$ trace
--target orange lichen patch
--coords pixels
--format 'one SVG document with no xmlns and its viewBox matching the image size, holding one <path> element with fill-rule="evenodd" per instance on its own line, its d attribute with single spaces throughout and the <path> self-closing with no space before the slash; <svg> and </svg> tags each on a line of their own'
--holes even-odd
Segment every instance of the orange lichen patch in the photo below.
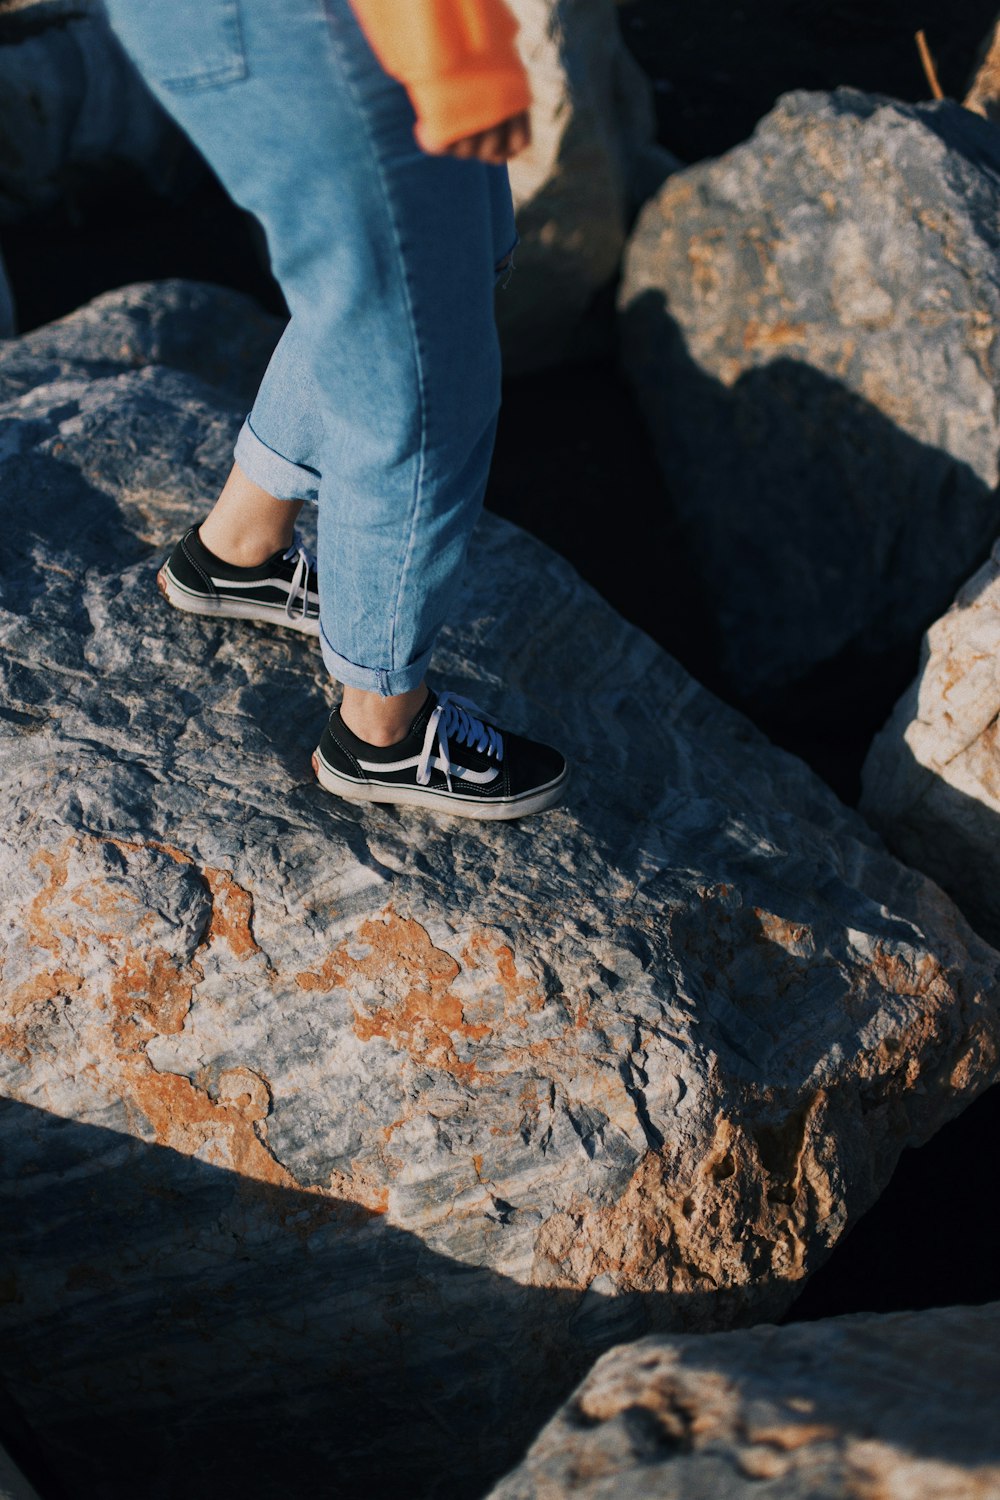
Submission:
<svg viewBox="0 0 1000 1500">
<path fill-rule="evenodd" d="M 491 968 L 493 983 L 499 985 L 503 998 L 503 1020 L 522 1029 L 527 1027 L 527 1013 L 538 1011 L 544 1006 L 544 1000 L 534 980 L 518 973 L 513 952 L 507 944 L 495 944 L 483 931 L 474 931 L 460 955 L 467 966 L 484 972 Z M 497 1029 L 495 1021 L 489 1029 Z"/>
<path fill-rule="evenodd" d="M 27 1007 L 65 996 L 71 996 L 79 992 L 82 986 L 80 978 L 61 968 L 48 973 L 37 974 L 20 984 L 10 997 L 10 1013 L 12 1018 L 18 1017 Z"/>
<path fill-rule="evenodd" d="M 758 907 L 753 907 L 753 912 L 760 924 L 760 939 L 776 945 L 794 956 L 809 957 L 814 952 L 815 946 L 811 929 L 807 924 L 794 922 Z"/>
<path fill-rule="evenodd" d="M 58 851 L 40 850 L 31 861 L 30 867 L 34 870 L 41 867 L 48 871 L 48 878 L 25 910 L 25 929 L 29 942 L 54 954 L 59 953 L 64 939 L 73 936 L 72 931 L 65 922 L 58 922 L 51 915 L 49 909 L 61 889 L 65 886 L 68 876 L 68 863 L 74 840 L 70 839 Z"/>
<path fill-rule="evenodd" d="M 838 1428 L 826 1423 L 792 1421 L 788 1422 L 772 1422 L 765 1423 L 746 1423 L 745 1430 L 746 1438 L 753 1444 L 766 1445 L 788 1453 L 808 1445 L 837 1439 L 841 1434 Z"/>
<path fill-rule="evenodd" d="M 931 952 L 923 952 L 916 959 L 891 952 L 881 943 L 877 943 L 869 963 L 870 971 L 882 986 L 891 993 L 916 998 L 933 998 L 948 1006 L 954 1004 L 954 990 L 939 959 Z"/>
<path fill-rule="evenodd" d="M 372 1014 L 355 1011 L 354 1031 L 361 1041 L 379 1037 L 387 1039 L 399 1050 L 405 1051 L 424 1065 L 447 1071 L 457 1078 L 468 1080 L 477 1074 L 476 1062 L 459 1060 L 455 1048 L 455 1037 L 463 1035 L 477 1041 L 489 1032 L 489 1027 L 466 1025 L 461 1003 L 453 994 L 416 989 L 408 991 L 401 1007 L 380 1007 Z"/>
<path fill-rule="evenodd" d="M 265 1119 L 270 1110 L 272 1101 L 271 1087 L 267 1079 L 255 1070 L 242 1066 L 235 1066 L 222 1071 L 218 1077 L 214 1092 L 217 1099 L 237 1110 L 246 1118 L 252 1121 Z"/>
<path fill-rule="evenodd" d="M 793 323 L 786 320 L 779 320 L 769 326 L 756 320 L 751 320 L 745 325 L 742 338 L 743 347 L 746 352 L 761 349 L 774 349 L 803 344 L 806 339 L 806 325 L 802 323 Z"/>
<path fill-rule="evenodd" d="M 508 1022 L 525 1027 L 524 1010 L 536 1010 L 544 1003 L 533 981 L 519 976 L 510 948 L 490 941 L 485 934 L 473 934 L 461 955 L 469 969 L 484 970 L 483 1001 L 461 999 L 452 988 L 463 969 L 449 953 L 435 947 L 425 929 L 416 921 L 400 917 L 390 905 L 377 920 L 363 922 L 355 939 L 342 942 L 317 969 L 296 974 L 298 986 L 311 992 L 373 984 L 386 996 L 385 1002 L 355 1010 L 355 1033 L 363 1042 L 381 1037 L 425 1066 L 441 1069 L 466 1082 L 477 1076 L 476 1062 L 459 1058 L 456 1048 L 459 1040 L 478 1042 Z M 350 950 L 359 943 L 369 950 L 359 959 Z M 474 1006 L 474 1019 L 467 1013 Z"/>
<path fill-rule="evenodd" d="M 809 1214 L 822 1213 L 832 1198 L 820 1143 L 826 1101 L 821 1093 L 786 1119 L 751 1134 L 720 1114 L 702 1160 L 681 1175 L 668 1149 L 649 1152 L 641 1159 L 617 1203 L 598 1209 L 584 1200 L 549 1218 L 536 1235 L 533 1279 L 540 1285 L 583 1288 L 602 1275 L 610 1275 L 619 1289 L 663 1293 L 699 1293 L 765 1279 L 795 1281 L 805 1276 Z M 742 1244 L 745 1253 L 734 1263 L 731 1245 Z"/>
<path fill-rule="evenodd" d="M 252 933 L 253 899 L 250 893 L 236 882 L 230 873 L 219 869 L 205 868 L 204 875 L 212 897 L 212 912 L 206 936 L 206 941 L 225 940 L 236 958 L 242 960 L 261 951 Z"/>
<path fill-rule="evenodd" d="M 182 1030 L 192 999 L 194 986 L 204 975 L 195 962 L 181 968 L 161 947 L 138 952 L 129 948 L 120 962 L 111 985 L 110 999 L 119 1015 L 134 1013 L 142 1017 L 160 1034 L 176 1034 Z"/>
<path fill-rule="evenodd" d="M 184 1075 L 156 1071 L 142 1052 L 121 1058 L 129 1098 L 151 1124 L 157 1143 L 189 1155 L 203 1152 L 210 1143 L 216 1143 L 225 1165 L 255 1181 L 303 1191 L 292 1175 L 269 1151 L 255 1128 L 255 1123 L 235 1104 L 215 1100 Z"/>
<path fill-rule="evenodd" d="M 193 865 L 195 862 L 192 856 L 184 851 L 160 840 L 132 841 L 109 835 L 93 836 L 93 841 L 110 845 L 125 853 L 152 850 L 164 854 L 176 863 L 184 865 Z"/>
<path fill-rule="evenodd" d="M 703 297 L 709 297 L 721 284 L 722 274 L 717 263 L 716 244 L 725 235 L 723 230 L 713 230 L 701 235 L 691 235 L 687 248 L 687 256 L 691 269 L 694 290 Z"/>
<path fill-rule="evenodd" d="M 31 1053 L 21 1029 L 4 1023 L 0 1028 L 0 1051 L 15 1058 L 19 1063 L 26 1063 L 30 1061 Z"/>
</svg>

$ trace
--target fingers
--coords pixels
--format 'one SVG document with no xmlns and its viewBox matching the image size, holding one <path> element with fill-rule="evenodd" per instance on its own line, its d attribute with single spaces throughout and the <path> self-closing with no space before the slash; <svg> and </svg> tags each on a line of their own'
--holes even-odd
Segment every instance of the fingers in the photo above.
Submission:
<svg viewBox="0 0 1000 1500">
<path fill-rule="evenodd" d="M 464 138 L 446 147 L 444 153 L 461 159 L 475 159 L 491 165 L 500 165 L 508 161 L 529 145 L 531 138 L 530 115 L 525 111 L 489 129 Z"/>
</svg>

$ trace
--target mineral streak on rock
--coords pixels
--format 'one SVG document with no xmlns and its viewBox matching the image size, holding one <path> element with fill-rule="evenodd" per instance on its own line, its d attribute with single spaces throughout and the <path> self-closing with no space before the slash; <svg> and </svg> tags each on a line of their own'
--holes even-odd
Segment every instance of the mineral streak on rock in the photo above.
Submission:
<svg viewBox="0 0 1000 1500">
<path fill-rule="evenodd" d="M 1000 761 L 997 754 L 1000 714 L 1000 544 L 989 560 L 961 589 L 952 607 L 930 628 L 924 643 L 917 677 L 872 745 L 865 765 L 863 806 L 869 818 L 907 861 L 928 873 L 950 892 L 976 927 L 994 943 L 1000 942 L 1000 843 Z"/>
<path fill-rule="evenodd" d="M 490 1494 L 490 1500 L 680 1500 L 754 1500 L 762 1494 L 782 1500 L 991 1500 L 1000 1494 L 1000 1304 L 983 1307 L 857 1317 L 699 1337 L 646 1339 L 607 1354 L 534 1443 L 522 1464 Z"/>
<path fill-rule="evenodd" d="M 566 806 L 511 826 L 482 826 L 329 799 L 308 775 L 329 692 L 314 644 L 293 634 L 200 620 L 165 609 L 153 582 L 164 549 L 222 482 L 242 405 L 217 384 L 227 348 L 216 343 L 210 384 L 192 323 L 218 330 L 236 309 L 226 294 L 177 286 L 119 292 L 101 300 L 123 354 L 117 364 L 92 309 L 0 349 L 0 483 L 19 500 L 0 558 L 0 841 L 0 1070 L 3 1076 L 0 1248 L 14 1278 L 0 1321 L 0 1370 L 63 1475 L 124 1500 L 141 1457 L 151 1500 L 173 1493 L 195 1467 L 212 1494 L 286 1495 L 289 1468 L 321 1488 L 335 1459 L 344 1494 L 481 1493 L 600 1350 L 652 1327 L 705 1331 L 784 1312 L 809 1272 L 884 1185 L 904 1144 L 927 1136 L 997 1076 L 999 960 L 930 881 L 891 860 L 862 820 L 617 616 L 550 550 L 489 515 L 477 531 L 453 624 L 436 655 L 436 678 L 567 746 L 577 774 Z"/>
<path fill-rule="evenodd" d="M 745 699 L 773 693 L 847 651 L 863 660 L 915 642 L 985 554 L 996 531 L 1000 286 L 1000 140 L 994 127 L 955 105 L 909 106 L 850 90 L 785 96 L 747 142 L 718 159 L 673 175 L 643 211 L 628 246 L 620 298 L 625 364 L 645 412 L 692 554 L 732 692 Z"/>
</svg>

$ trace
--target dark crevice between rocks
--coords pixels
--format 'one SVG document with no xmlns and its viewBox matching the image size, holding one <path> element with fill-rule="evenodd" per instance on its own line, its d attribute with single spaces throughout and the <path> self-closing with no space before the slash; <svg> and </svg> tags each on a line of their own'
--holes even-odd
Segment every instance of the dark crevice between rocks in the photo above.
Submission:
<svg viewBox="0 0 1000 1500">
<path fill-rule="evenodd" d="M 781 94 L 796 89 L 828 90 L 845 85 L 914 102 L 929 98 L 929 90 L 913 38 L 918 27 L 925 30 L 946 96 L 962 98 L 981 43 L 993 25 L 997 10 L 994 0 L 970 0 L 958 7 L 950 0 L 880 0 L 876 6 L 863 0 L 742 0 L 708 9 L 676 0 L 618 0 L 625 41 L 654 83 L 660 141 L 687 162 L 718 155 L 747 137 Z"/>
</svg>

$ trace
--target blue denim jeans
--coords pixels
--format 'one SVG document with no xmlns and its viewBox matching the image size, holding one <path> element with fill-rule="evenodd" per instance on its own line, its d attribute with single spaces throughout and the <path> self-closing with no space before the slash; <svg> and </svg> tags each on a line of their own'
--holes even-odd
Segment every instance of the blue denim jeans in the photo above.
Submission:
<svg viewBox="0 0 1000 1500">
<path fill-rule="evenodd" d="M 449 608 L 485 488 L 499 405 L 500 364 L 493 310 L 495 271 L 516 240 L 506 169 L 423 153 L 413 139 L 414 114 L 404 89 L 384 73 L 359 28 L 348 0 L 105 0 L 112 24 L 157 96 L 207 158 L 237 203 L 256 214 L 266 232 L 273 268 L 293 314 L 237 443 L 236 459 L 246 475 L 280 498 L 318 501 L 321 644 L 330 673 L 348 685 L 388 695 L 418 687 Z"/>
</svg>

